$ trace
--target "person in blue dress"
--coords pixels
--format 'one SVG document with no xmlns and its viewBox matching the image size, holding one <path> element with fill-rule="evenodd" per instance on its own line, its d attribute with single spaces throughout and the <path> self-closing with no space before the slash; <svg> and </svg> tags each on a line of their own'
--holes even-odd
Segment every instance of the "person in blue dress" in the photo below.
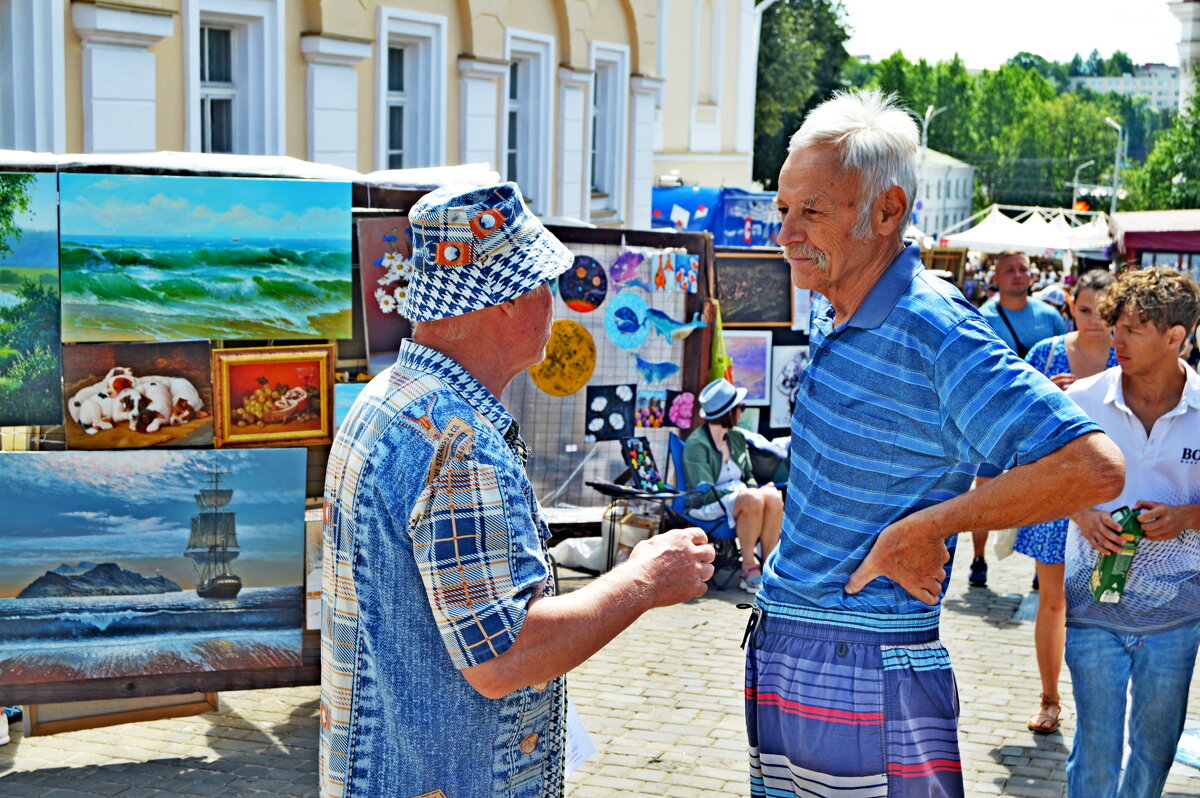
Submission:
<svg viewBox="0 0 1200 798">
<path fill-rule="evenodd" d="M 1064 553 L 1069 520 L 1063 518 L 1019 529 L 1013 549 L 1036 559 L 1035 585 L 1039 586 L 1039 602 L 1035 628 L 1035 646 L 1042 687 L 1039 708 L 1029 717 L 1028 728 L 1037 733 L 1050 734 L 1058 729 L 1061 710 L 1058 686 L 1064 656 L 1066 604 L 1064 589 Z M 1098 311 L 1101 297 L 1115 280 L 1108 271 L 1094 270 L 1086 273 L 1075 283 L 1068 301 L 1075 325 L 1075 331 L 1043 340 L 1031 348 L 1026 357 L 1028 363 L 1045 374 L 1064 391 L 1077 380 L 1094 375 L 1118 365 L 1111 343 L 1111 330 L 1100 317 Z"/>
</svg>

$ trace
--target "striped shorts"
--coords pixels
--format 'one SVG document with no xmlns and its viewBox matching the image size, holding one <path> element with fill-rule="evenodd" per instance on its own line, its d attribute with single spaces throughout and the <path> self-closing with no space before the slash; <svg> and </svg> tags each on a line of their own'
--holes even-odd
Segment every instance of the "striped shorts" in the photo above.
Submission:
<svg viewBox="0 0 1200 798">
<path fill-rule="evenodd" d="M 745 704 L 750 753 L 751 795 L 856 798 L 961 798 L 964 794 L 957 737 L 958 697 L 948 654 L 937 639 L 937 629 L 903 632 L 882 632 L 766 615 L 757 607 L 748 633 Z"/>
</svg>

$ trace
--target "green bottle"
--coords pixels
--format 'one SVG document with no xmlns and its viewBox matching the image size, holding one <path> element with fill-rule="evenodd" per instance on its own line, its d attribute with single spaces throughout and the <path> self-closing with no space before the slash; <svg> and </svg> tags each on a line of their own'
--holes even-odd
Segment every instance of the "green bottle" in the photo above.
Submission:
<svg viewBox="0 0 1200 798">
<path fill-rule="evenodd" d="M 1125 543 L 1120 551 L 1101 555 L 1098 559 L 1091 576 L 1090 584 L 1095 600 L 1105 603 L 1119 603 L 1125 584 L 1128 570 L 1144 533 L 1137 519 L 1137 514 L 1127 507 L 1121 507 L 1110 514 L 1121 526 Z"/>
</svg>

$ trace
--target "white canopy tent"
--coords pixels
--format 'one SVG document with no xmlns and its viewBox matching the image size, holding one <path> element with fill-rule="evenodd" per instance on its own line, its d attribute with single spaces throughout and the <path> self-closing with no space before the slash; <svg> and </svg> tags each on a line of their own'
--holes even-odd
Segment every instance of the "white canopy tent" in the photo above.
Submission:
<svg viewBox="0 0 1200 798">
<path fill-rule="evenodd" d="M 944 237 L 949 247 L 962 247 L 987 253 L 997 253 L 1013 247 L 1012 243 L 1021 236 L 1021 227 L 1019 223 L 1002 213 L 998 207 L 993 206 L 981 222 L 973 227 Z"/>
<path fill-rule="evenodd" d="M 1095 251 L 1103 250 L 1111 242 L 1107 229 L 1107 219 L 1101 213 L 1087 223 L 1073 227 L 1063 212 L 1045 208 L 1045 213 L 1055 213 L 1048 222 L 1041 209 L 1008 207 L 1026 217 L 1022 222 L 1003 213 L 1000 206 L 994 204 L 986 211 L 983 219 L 971 228 L 945 237 L 949 246 L 965 247 L 984 253 L 996 253 L 1010 249 L 1023 251 L 1030 255 L 1064 257 L 1066 252 Z"/>
</svg>

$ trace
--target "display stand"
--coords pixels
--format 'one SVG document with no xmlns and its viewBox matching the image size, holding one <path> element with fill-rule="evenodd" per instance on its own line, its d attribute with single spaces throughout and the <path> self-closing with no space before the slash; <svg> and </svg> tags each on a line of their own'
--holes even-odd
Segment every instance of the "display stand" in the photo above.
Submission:
<svg viewBox="0 0 1200 798">
<path fill-rule="evenodd" d="M 617 559 L 620 535 L 618 531 L 625 517 L 638 509 L 633 503 L 640 502 L 649 507 L 659 521 L 654 533 L 661 530 L 662 512 L 664 505 L 674 501 L 681 493 L 673 490 L 650 492 L 635 489 L 615 483 L 588 481 L 587 485 L 612 500 L 608 506 L 602 521 L 602 547 L 605 555 L 603 571 L 611 570 L 617 563 Z"/>
</svg>

